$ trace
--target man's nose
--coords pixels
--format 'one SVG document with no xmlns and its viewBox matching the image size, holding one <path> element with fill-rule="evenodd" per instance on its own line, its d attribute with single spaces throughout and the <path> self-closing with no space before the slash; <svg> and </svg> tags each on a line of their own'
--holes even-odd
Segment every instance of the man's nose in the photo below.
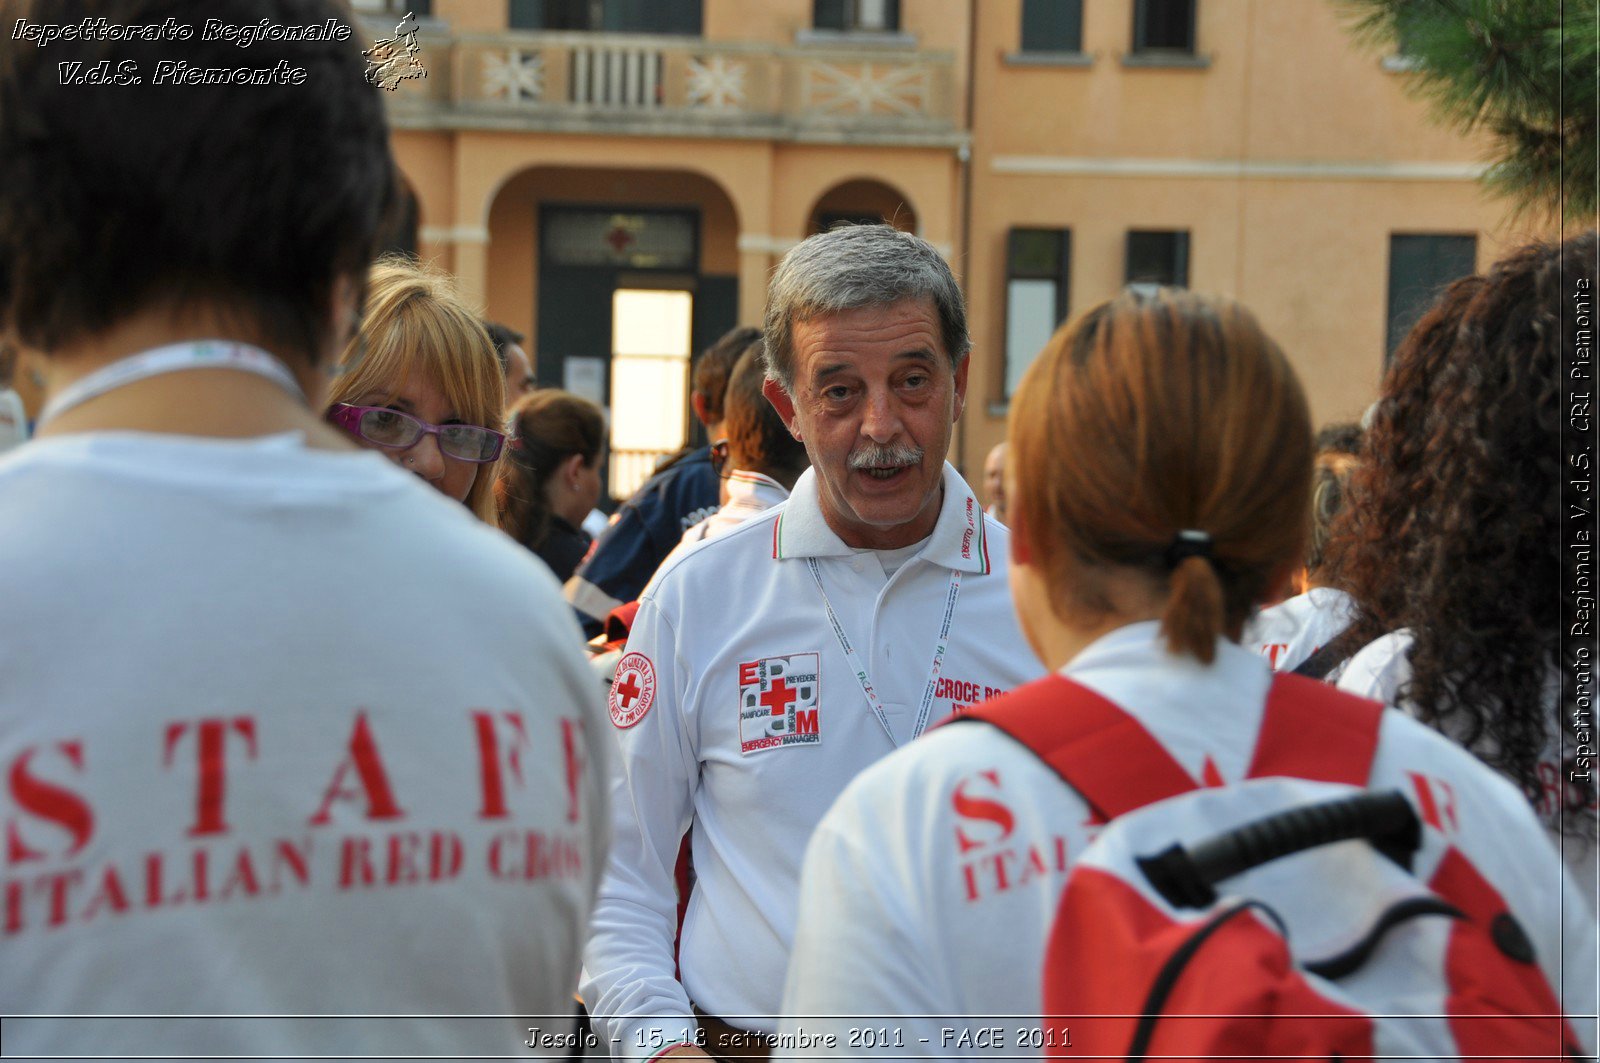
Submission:
<svg viewBox="0 0 1600 1063">
<path fill-rule="evenodd" d="M 861 431 L 862 435 L 878 443 L 890 443 L 903 432 L 903 423 L 898 400 L 888 388 L 874 388 L 867 391 Z"/>
<path fill-rule="evenodd" d="M 425 434 L 417 443 L 402 453 L 401 465 L 430 482 L 441 479 L 445 471 L 444 457 L 439 447 L 437 437 L 432 434 Z"/>
</svg>

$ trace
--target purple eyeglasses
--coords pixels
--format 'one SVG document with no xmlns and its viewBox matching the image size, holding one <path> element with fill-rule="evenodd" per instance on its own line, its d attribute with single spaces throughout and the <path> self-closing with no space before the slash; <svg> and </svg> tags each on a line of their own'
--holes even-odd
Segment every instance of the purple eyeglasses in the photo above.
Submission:
<svg viewBox="0 0 1600 1063">
<path fill-rule="evenodd" d="M 388 449 L 406 449 L 418 443 L 424 435 L 436 435 L 441 452 L 451 457 L 473 463 L 490 463 L 500 455 L 506 436 L 497 431 L 471 424 L 433 425 L 391 408 L 335 404 L 329 410 L 327 419 L 345 430 L 376 446 Z"/>
</svg>

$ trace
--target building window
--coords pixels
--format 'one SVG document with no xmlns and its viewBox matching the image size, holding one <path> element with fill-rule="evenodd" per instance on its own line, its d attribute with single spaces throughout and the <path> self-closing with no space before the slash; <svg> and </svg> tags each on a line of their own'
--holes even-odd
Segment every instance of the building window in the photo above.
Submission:
<svg viewBox="0 0 1600 1063">
<path fill-rule="evenodd" d="M 695 271 L 699 258 L 697 241 L 698 219 L 692 212 L 661 210 L 615 211 L 599 208 L 552 208 L 542 217 L 542 263 L 557 267 L 606 267 L 639 270 Z"/>
<path fill-rule="evenodd" d="M 1077 53 L 1082 51 L 1082 0 L 1023 0 L 1021 36 L 1021 52 Z"/>
<path fill-rule="evenodd" d="M 591 6 L 598 7 L 598 3 L 591 5 L 590 0 L 509 0 L 508 26 L 513 29 L 552 30 L 590 30 L 594 25 L 591 16 Z"/>
<path fill-rule="evenodd" d="M 1125 281 L 1129 286 L 1154 286 L 1187 287 L 1189 282 L 1189 231 L 1144 231 L 1130 230 L 1127 234 Z"/>
<path fill-rule="evenodd" d="M 1020 384 L 1023 374 L 1067 315 L 1071 239 L 1068 229 L 1012 229 L 1008 236 L 1004 394 L 1008 400 Z"/>
<path fill-rule="evenodd" d="M 846 32 L 895 32 L 899 30 L 899 0 L 813 0 L 813 29 Z"/>
<path fill-rule="evenodd" d="M 624 33 L 672 34 L 698 36 L 702 33 L 702 0 L 509 0 L 508 25 L 511 29 L 597 31 Z"/>
<path fill-rule="evenodd" d="M 1416 53 L 1417 22 L 1415 14 L 1408 9 L 1396 14 L 1394 26 L 1394 52 L 1382 58 L 1381 64 L 1384 69 L 1394 72 L 1404 72 L 1418 69 L 1422 62 Z"/>
<path fill-rule="evenodd" d="M 402 17 L 409 12 L 419 18 L 431 17 L 431 0 L 355 0 L 351 7 L 358 13 L 365 14 L 369 13 L 391 15 Z"/>
<path fill-rule="evenodd" d="M 1133 54 L 1159 53 L 1193 55 L 1196 51 L 1196 12 L 1197 0 L 1135 0 L 1134 9 Z"/>
<path fill-rule="evenodd" d="M 1390 234 L 1386 349 L 1385 362 L 1446 285 L 1459 278 L 1474 273 L 1476 268 L 1476 235 Z"/>
</svg>

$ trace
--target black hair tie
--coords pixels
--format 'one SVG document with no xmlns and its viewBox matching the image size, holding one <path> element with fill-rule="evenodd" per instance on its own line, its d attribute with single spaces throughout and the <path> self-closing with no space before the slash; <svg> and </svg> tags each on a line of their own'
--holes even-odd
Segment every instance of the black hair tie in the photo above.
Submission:
<svg viewBox="0 0 1600 1063">
<path fill-rule="evenodd" d="M 1200 557 L 1208 561 L 1213 559 L 1213 540 L 1209 533 L 1200 530 L 1186 529 L 1179 531 L 1165 551 L 1164 558 L 1167 569 L 1175 569 L 1181 562 L 1190 557 Z"/>
</svg>

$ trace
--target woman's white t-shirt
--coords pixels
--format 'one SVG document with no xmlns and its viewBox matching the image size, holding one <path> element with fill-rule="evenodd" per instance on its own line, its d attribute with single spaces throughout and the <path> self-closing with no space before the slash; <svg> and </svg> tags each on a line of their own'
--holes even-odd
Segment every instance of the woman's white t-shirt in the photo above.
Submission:
<svg viewBox="0 0 1600 1063">
<path fill-rule="evenodd" d="M 584 931 L 604 853 L 606 725 L 576 627 L 548 570 L 515 543 L 375 453 L 310 450 L 298 433 L 236 441 L 134 433 L 97 433 L 35 440 L 0 458 L 0 832 L 9 848 L 0 869 L 0 1004 L 8 1052 L 65 1054 L 334 1056 L 523 1053 L 529 1023 L 502 1016 L 570 1015 Z"/>
<path fill-rule="evenodd" d="M 1100 828 L 1086 803 L 1037 756 L 998 729 L 977 722 L 941 726 L 861 772 L 834 804 L 813 833 L 805 858 L 796 928 L 774 1058 L 1020 1056 L 1045 1054 L 1025 1033 L 1040 1024 L 1044 953 L 1067 877 Z M 1440 826 L 1504 897 L 1536 939 L 1552 986 L 1562 982 L 1573 1014 L 1589 1011 L 1594 995 L 1594 917 L 1562 884 L 1569 881 L 1525 800 L 1507 781 L 1439 734 L 1397 711 L 1384 716 L 1369 786 L 1412 791 L 1420 777 L 1450 789 L 1453 802 Z M 1265 660 L 1220 638 L 1212 665 L 1168 652 L 1157 623 L 1144 621 L 1108 633 L 1083 650 L 1060 673 L 1122 707 L 1161 743 L 1191 778 L 1214 787 L 1247 778 L 1272 677 Z M 1116 957 L 1095 957 L 1085 963 L 1116 963 Z"/>
<path fill-rule="evenodd" d="M 1317 587 L 1258 611 L 1246 625 L 1240 644 L 1268 659 L 1273 669 L 1280 672 L 1293 671 L 1343 631 L 1351 621 L 1353 600 L 1343 591 L 1326 587 Z"/>
<path fill-rule="evenodd" d="M 1549 716 L 1552 736 L 1537 766 L 1542 791 L 1533 805 L 1592 911 L 1597 907 L 1596 889 L 1600 881 L 1600 848 L 1595 835 L 1596 821 L 1592 816 L 1580 823 L 1568 823 L 1563 809 L 1564 773 L 1563 736 L 1567 733 L 1556 716 L 1559 711 L 1559 684 L 1554 676 L 1540 694 Z M 1352 693 L 1397 706 L 1413 715 L 1419 715 L 1415 705 L 1400 698 L 1400 692 L 1412 677 L 1409 655 L 1414 638 L 1408 630 L 1383 635 L 1358 651 L 1337 674 L 1337 687 Z M 1482 758 L 1493 751 L 1492 741 L 1484 739 L 1472 751 Z M 1591 813 L 1597 807 L 1591 797 Z"/>
</svg>

